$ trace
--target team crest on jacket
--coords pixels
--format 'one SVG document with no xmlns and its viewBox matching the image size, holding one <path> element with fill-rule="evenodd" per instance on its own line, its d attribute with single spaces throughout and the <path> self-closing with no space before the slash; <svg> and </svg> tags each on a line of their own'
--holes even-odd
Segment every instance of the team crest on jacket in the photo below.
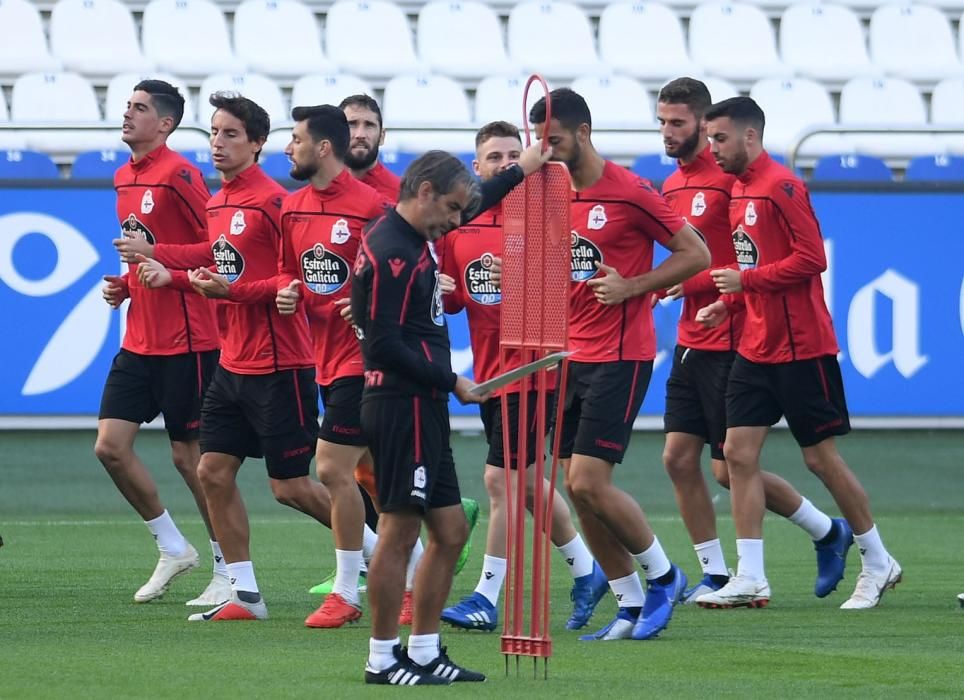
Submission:
<svg viewBox="0 0 964 700">
<path fill-rule="evenodd" d="M 590 209 L 587 222 L 587 228 L 591 230 L 601 230 L 607 223 L 607 217 L 605 209 L 602 204 L 597 204 Z"/>
<path fill-rule="evenodd" d="M 759 253 L 758 249 L 755 243 L 741 225 L 733 232 L 732 237 L 738 265 L 741 270 L 757 268 Z"/>
<path fill-rule="evenodd" d="M 434 324 L 438 326 L 445 326 L 444 315 L 444 310 L 441 290 L 439 282 L 439 273 L 436 269 L 435 274 L 435 283 L 432 297 L 431 310 L 431 319 Z"/>
<path fill-rule="evenodd" d="M 583 282 L 593 277 L 597 272 L 596 262 L 602 263 L 602 254 L 598 247 L 589 239 L 581 237 L 574 229 L 571 233 L 571 279 L 575 282 Z"/>
<path fill-rule="evenodd" d="M 141 238 L 145 239 L 151 245 L 155 244 L 155 237 L 145 224 L 140 221 L 132 212 L 121 224 L 121 228 L 122 232 L 126 237 Z"/>
<path fill-rule="evenodd" d="M 244 267 L 244 260 L 238 249 L 231 245 L 223 234 L 222 234 L 212 246 L 213 255 L 218 273 L 226 277 L 229 283 L 233 283 L 242 275 Z"/>
<path fill-rule="evenodd" d="M 754 203 L 751 201 L 747 203 L 744 215 L 744 220 L 747 226 L 754 226 L 757 220 L 757 215 Z"/>
<path fill-rule="evenodd" d="M 330 251 L 320 244 L 316 244 L 314 247 L 302 253 L 300 260 L 305 285 L 313 292 L 319 294 L 331 294 L 343 288 L 349 279 L 349 266 L 346 260 Z"/>
<path fill-rule="evenodd" d="M 233 235 L 241 235 L 247 227 L 243 210 L 237 210 L 233 215 L 230 223 L 229 232 Z"/>
<path fill-rule="evenodd" d="M 142 214 L 150 214 L 155 206 L 151 189 L 147 189 L 143 194 L 140 207 Z"/>
<path fill-rule="evenodd" d="M 493 254 L 486 252 L 478 259 L 472 261 L 464 268 L 465 288 L 472 300 L 483 305 L 493 305 L 501 303 L 501 289 L 491 282 L 491 268 L 493 264 Z"/>
<path fill-rule="evenodd" d="M 701 190 L 693 198 L 691 204 L 691 216 L 696 217 L 702 216 L 707 207 L 705 195 Z"/>
<path fill-rule="evenodd" d="M 330 239 L 332 244 L 343 244 L 349 240 L 350 236 L 350 231 L 347 220 L 343 218 L 339 218 L 332 226 Z"/>
</svg>

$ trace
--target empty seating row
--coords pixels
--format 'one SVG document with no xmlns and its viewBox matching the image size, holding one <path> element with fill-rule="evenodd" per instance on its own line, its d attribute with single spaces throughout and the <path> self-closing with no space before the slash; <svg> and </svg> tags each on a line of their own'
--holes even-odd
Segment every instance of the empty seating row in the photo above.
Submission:
<svg viewBox="0 0 964 700">
<path fill-rule="evenodd" d="M 957 127 L 963 133 L 937 134 L 820 134 L 805 141 L 800 154 L 811 156 L 853 152 L 892 157 L 944 152 L 964 153 L 964 78 L 947 78 L 933 89 L 929 112 L 921 94 L 911 82 L 895 78 L 854 78 L 842 87 L 838 117 L 828 90 L 809 78 L 768 78 L 755 82 L 749 92 L 767 113 L 766 143 L 773 152 L 785 153 L 805 129 L 822 126 Z M 0 94 L 0 148 L 30 148 L 58 153 L 118 147 L 118 128 L 130 91 L 142 76 L 127 73 L 109 81 L 103 118 L 92 86 L 82 77 L 71 73 L 39 74 L 22 75 L 14 84 L 9 118 Z M 479 82 L 472 101 L 455 79 L 429 75 L 408 75 L 390 79 L 382 96 L 383 115 L 394 149 L 420 151 L 432 146 L 462 151 L 468 138 L 463 132 L 481 124 L 500 119 L 522 123 L 521 97 L 524 78 L 492 76 Z M 289 101 L 275 81 L 257 74 L 219 74 L 204 79 L 197 101 L 180 80 L 165 74 L 156 75 L 180 86 L 189 99 L 183 126 L 174 135 L 177 148 L 205 148 L 204 126 L 210 122 L 211 109 L 206 96 L 217 90 L 237 90 L 265 107 L 276 126 L 289 122 L 289 105 L 337 103 L 345 96 L 360 92 L 372 93 L 371 85 L 361 78 L 343 75 L 307 76 L 296 80 Z M 570 85 L 586 98 L 593 112 L 597 145 L 603 153 L 617 155 L 660 152 L 662 144 L 656 131 L 654 95 L 639 82 L 624 76 L 584 76 Z M 47 131 L 3 129 L 3 121 L 11 125 L 86 125 L 94 131 L 69 134 Z M 734 86 L 724 80 L 706 78 L 715 101 L 738 94 Z M 279 151 L 287 141 L 285 133 L 273 133 L 266 150 Z"/>
<path fill-rule="evenodd" d="M 845 6 L 809 0 L 787 7 L 780 20 L 779 43 L 769 20 L 759 7 L 745 2 L 708 2 L 697 5 L 690 15 L 687 32 L 677 12 L 658 2 L 616 0 L 601 12 L 597 36 L 584 10 L 572 2 L 528 0 L 512 6 L 505 34 L 492 6 L 475 0 L 432 0 L 421 7 L 414 35 L 402 10 L 389 0 L 338 0 L 324 15 L 324 43 L 317 16 L 302 0 L 243 0 L 234 13 L 233 42 L 223 12 L 210 0 L 151 0 L 145 8 L 140 40 L 130 10 L 119 0 L 59 0 L 51 13 L 49 51 L 37 9 L 27 0 L 4 0 L 0 5 L 0 26 L 4 27 L 4 40 L 0 45 L 0 79 L 32 71 L 51 71 L 64 68 L 97 78 L 123 71 L 165 71 L 193 80 L 216 72 L 257 72 L 283 80 L 310 73 L 347 72 L 378 80 L 414 72 L 433 72 L 466 80 L 536 71 L 554 79 L 617 72 L 654 82 L 685 74 L 710 74 L 738 81 L 797 75 L 836 82 L 859 76 L 893 75 L 925 83 L 963 74 L 964 32 L 956 46 L 950 21 L 937 8 L 922 4 L 886 4 L 873 11 L 867 39 L 856 14 Z"/>
</svg>

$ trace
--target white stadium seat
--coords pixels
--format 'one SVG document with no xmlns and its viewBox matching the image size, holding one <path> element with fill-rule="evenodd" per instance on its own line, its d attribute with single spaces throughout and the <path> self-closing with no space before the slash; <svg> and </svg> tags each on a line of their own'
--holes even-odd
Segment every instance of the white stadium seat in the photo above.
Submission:
<svg viewBox="0 0 964 700">
<path fill-rule="evenodd" d="M 420 64 L 416 57 L 411 32 L 406 18 L 401 9 L 393 3 L 385 0 L 339 0 L 329 8 L 326 17 L 325 40 L 329 58 L 342 70 L 368 78 L 384 78 L 419 71 Z"/>
<path fill-rule="evenodd" d="M 280 87 L 271 79 L 259 74 L 232 74 L 222 73 L 209 76 L 201 84 L 198 105 L 198 123 L 203 126 L 209 126 L 215 108 L 209 102 L 210 94 L 220 91 L 232 91 L 252 100 L 266 110 L 271 121 L 272 128 L 283 123 L 290 122 L 290 114 L 283 97 Z"/>
<path fill-rule="evenodd" d="M 3 29 L 3 39 L 0 43 L 0 77 L 13 78 L 24 73 L 34 71 L 59 71 L 62 64 L 49 53 L 39 13 L 35 5 L 27 0 L 3 0 L 0 4 L 0 25 Z"/>
<path fill-rule="evenodd" d="M 766 118 L 763 141 L 771 153 L 785 154 L 804 128 L 817 125 L 834 126 L 835 120 L 832 102 L 829 92 L 820 84 L 807 78 L 786 79 L 768 78 L 757 82 L 750 90 L 750 95 L 764 111 Z M 837 134 L 824 134 L 810 137 L 798 152 L 797 156 L 814 157 L 846 153 L 852 150 L 848 143 Z"/>
<path fill-rule="evenodd" d="M 510 12 L 508 23 L 508 47 L 510 59 L 523 72 L 538 72 L 546 78 L 569 78 L 580 75 L 608 74 L 611 69 L 598 59 L 591 25 L 583 9 L 572 3 L 560 1 L 529 0 L 515 5 Z"/>
<path fill-rule="evenodd" d="M 687 51 L 682 24 L 678 16 L 665 5 L 655 2 L 616 2 L 604 8 L 599 21 L 599 43 L 600 57 L 617 71 L 643 80 L 663 80 L 703 72 L 701 68 L 690 59 Z"/>
<path fill-rule="evenodd" d="M 945 126 L 956 126 L 960 128 L 961 134 L 952 134 L 938 135 L 936 139 L 947 149 L 956 154 L 964 154 L 964 79 L 956 78 L 950 78 L 942 81 L 934 88 L 931 99 L 931 124 Z"/>
<path fill-rule="evenodd" d="M 888 74 L 916 81 L 935 82 L 946 77 L 964 76 L 964 69 L 956 54 L 950 24 L 945 15 L 939 9 L 918 5 L 892 5 L 878 8 L 872 15 L 870 23 L 870 52 L 873 63 Z"/>
<path fill-rule="evenodd" d="M 873 125 L 881 127 L 900 126 L 927 126 L 926 112 L 922 96 L 911 82 L 897 78 L 876 79 L 868 78 L 856 78 L 843 85 L 840 98 L 839 124 L 843 126 L 854 125 Z M 912 134 L 867 134 L 846 136 L 847 141 L 851 143 L 857 153 L 885 157 L 909 157 L 937 152 L 941 149 L 933 136 Z"/>
<path fill-rule="evenodd" d="M 135 85 L 146 79 L 155 79 L 167 82 L 176 87 L 185 99 L 185 109 L 181 124 L 195 124 L 197 120 L 197 114 L 195 101 L 190 91 L 182 80 L 170 74 L 157 72 L 144 73 L 132 72 L 126 72 L 115 75 L 107 84 L 104 108 L 105 120 L 108 125 L 121 124 L 127 101 L 131 95 Z"/>
<path fill-rule="evenodd" d="M 528 111 L 543 95 L 543 91 L 537 83 L 529 91 L 525 112 L 522 103 L 523 92 L 528 76 L 505 77 L 501 76 L 493 76 L 482 80 L 477 87 L 475 97 L 475 122 L 480 125 L 495 121 L 506 121 L 522 128 L 527 117 Z M 555 86 L 549 81 L 550 90 Z"/>
<path fill-rule="evenodd" d="M 471 127 L 472 122 L 467 95 L 454 79 L 443 76 L 419 75 L 393 77 L 386 85 L 381 106 L 384 122 L 392 127 L 392 147 L 399 150 L 419 152 L 432 148 L 441 148 L 457 151 L 469 150 L 472 146 L 472 136 L 464 132 L 451 132 L 447 133 L 420 131 L 404 131 L 411 127 L 423 127 L 443 129 L 447 127 Z"/>
<path fill-rule="evenodd" d="M 759 8 L 743 3 L 729 3 L 711 2 L 698 5 L 692 13 L 689 26 L 690 56 L 697 63 L 704 66 L 708 72 L 731 80 L 742 81 L 753 81 L 766 77 L 780 77 L 790 75 L 792 70 L 780 61 L 777 55 L 774 32 L 765 14 Z"/>
<path fill-rule="evenodd" d="M 234 17 L 234 43 L 238 57 L 247 64 L 249 70 L 274 77 L 291 79 L 305 74 L 333 72 L 335 68 L 333 63 L 326 58 L 322 50 L 320 34 L 316 17 L 308 6 L 299 0 L 244 0 L 237 8 Z"/>
<path fill-rule="evenodd" d="M 374 95 L 373 88 L 368 82 L 356 76 L 344 74 L 333 74 L 331 75 L 307 75 L 300 78 L 294 83 L 291 100 L 292 107 L 325 104 L 331 104 L 337 106 L 345 98 L 351 95 L 360 94 Z"/>
<path fill-rule="evenodd" d="M 59 0 L 52 10 L 50 20 L 50 40 L 52 53 L 61 60 L 66 69 L 94 77 L 107 77 L 123 71 L 147 72 L 155 67 L 143 54 L 139 44 L 137 32 L 130 9 L 118 0 Z"/>
<path fill-rule="evenodd" d="M 465 79 L 470 78 L 476 79 L 493 75 L 513 75 L 518 71 L 508 60 L 497 15 L 488 5 L 472 0 L 453 2 L 446 0 L 434 0 L 425 4 L 419 12 L 417 27 L 417 41 L 419 57 L 433 73 Z"/>
<path fill-rule="evenodd" d="M 144 10 L 142 35 L 144 52 L 161 70 L 194 79 L 221 72 L 243 72 L 247 67 L 231 50 L 227 26 L 224 16 L 220 9 L 209 0 L 151 0 Z"/>
<path fill-rule="evenodd" d="M 11 101 L 11 123 L 33 123 L 64 127 L 51 130 L 39 130 L 23 132 L 29 149 L 52 153 L 73 152 L 118 147 L 120 132 L 118 128 L 90 131 L 70 130 L 70 126 L 105 126 L 100 113 L 94 88 L 86 79 L 76 73 L 63 72 L 59 73 L 29 73 L 22 75 L 14 82 Z"/>
<path fill-rule="evenodd" d="M 624 76 L 587 76 L 575 80 L 570 87 L 585 99 L 592 115 L 593 143 L 603 155 L 655 153 L 662 151 L 662 143 L 660 135 L 652 131 L 642 132 L 638 129 L 655 129 L 654 101 L 638 81 Z M 632 129 L 630 133 L 600 133 L 600 129 Z"/>
<path fill-rule="evenodd" d="M 694 76 L 701 80 L 706 86 L 709 91 L 713 101 L 717 102 L 737 96 L 740 94 L 736 87 L 730 81 L 716 77 L 702 77 Z"/>
<path fill-rule="evenodd" d="M 864 34 L 857 16 L 852 10 L 838 5 L 823 3 L 819 1 L 790 6 L 782 15 L 779 32 L 782 60 L 802 76 L 827 81 L 843 81 L 858 77 L 878 75 L 880 71 L 872 65 L 868 56 Z"/>
<path fill-rule="evenodd" d="M 24 133 L 15 131 L 0 129 L 0 150 L 22 150 L 26 148 L 26 139 Z M 6 100 L 0 90 L 0 125 L 9 123 L 9 112 L 7 107 Z"/>
</svg>

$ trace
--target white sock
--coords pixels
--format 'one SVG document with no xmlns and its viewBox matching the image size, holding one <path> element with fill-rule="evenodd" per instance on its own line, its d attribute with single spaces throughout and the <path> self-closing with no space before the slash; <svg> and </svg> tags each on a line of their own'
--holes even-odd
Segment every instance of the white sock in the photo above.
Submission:
<svg viewBox="0 0 964 700">
<path fill-rule="evenodd" d="M 338 594 L 346 601 L 353 604 L 359 604 L 358 580 L 362 555 L 362 550 L 344 550 L 336 549 L 336 574 L 332 592 Z"/>
<path fill-rule="evenodd" d="M 145 522 L 147 526 L 155 538 L 158 548 L 161 553 L 173 556 L 180 556 L 186 551 L 188 543 L 176 526 L 168 511 L 164 510 L 162 514 L 156 518 Z"/>
<path fill-rule="evenodd" d="M 242 562 L 227 563 L 227 569 L 230 582 L 233 591 L 243 591 L 255 593 L 259 593 L 259 589 L 256 582 L 252 561 L 242 561 Z"/>
<path fill-rule="evenodd" d="M 646 550 L 640 553 L 631 555 L 639 564 L 643 570 L 647 580 L 652 580 L 661 577 L 670 571 L 671 564 L 655 535 L 652 545 Z"/>
<path fill-rule="evenodd" d="M 574 579 L 591 574 L 593 569 L 593 557 L 581 536 L 577 533 L 575 537 L 569 542 L 563 545 L 557 547 L 557 549 L 564 558 Z"/>
<path fill-rule="evenodd" d="M 228 574 L 227 569 L 219 543 L 215 541 L 211 540 L 210 543 L 212 551 L 214 564 L 213 570 L 215 575 L 220 575 L 226 577 Z"/>
<path fill-rule="evenodd" d="M 498 605 L 498 601 L 506 573 L 507 561 L 505 558 L 493 557 L 485 553 L 484 557 L 482 571 L 479 581 L 475 589 L 476 592 L 482 595 L 494 605 Z"/>
<path fill-rule="evenodd" d="M 362 549 L 364 561 L 367 562 L 371 560 L 378 540 L 378 535 L 366 524 L 363 531 L 363 542 Z"/>
<path fill-rule="evenodd" d="M 424 552 L 424 547 L 420 538 L 416 542 L 411 554 L 406 572 L 406 582 L 405 591 L 412 591 L 416 570 L 419 562 Z"/>
<path fill-rule="evenodd" d="M 822 539 L 828 535 L 832 527 L 832 520 L 828 515 L 818 509 L 805 497 L 803 497 L 800 507 L 789 517 L 789 521 L 801 528 L 809 535 L 811 539 L 816 541 Z"/>
<path fill-rule="evenodd" d="M 737 539 L 736 541 L 738 560 L 738 567 L 737 574 L 741 576 L 747 576 L 757 581 L 761 582 L 766 580 L 764 565 L 763 539 Z"/>
<path fill-rule="evenodd" d="M 440 644 L 439 633 L 434 634 L 410 635 L 408 639 L 408 645 L 407 649 L 409 657 L 417 664 L 424 666 L 435 660 L 439 655 Z"/>
<path fill-rule="evenodd" d="M 855 534 L 854 539 L 859 548 L 864 570 L 879 572 L 887 572 L 891 557 L 884 546 L 875 524 L 869 531 L 860 535 Z"/>
<path fill-rule="evenodd" d="M 382 640 L 371 638 L 369 642 L 370 651 L 368 659 L 368 665 L 374 672 L 380 672 L 392 666 L 397 662 L 393 652 L 395 646 L 400 644 L 400 638 L 397 637 L 389 640 Z"/>
<path fill-rule="evenodd" d="M 719 575 L 728 576 L 728 570 L 726 566 L 725 559 L 719 538 L 693 545 L 696 553 L 704 575 Z"/>
<path fill-rule="evenodd" d="M 622 608 L 627 608 L 642 607 L 645 601 L 645 595 L 638 573 L 635 571 L 629 575 L 622 578 L 609 581 L 609 585 L 616 598 L 618 606 Z"/>
</svg>

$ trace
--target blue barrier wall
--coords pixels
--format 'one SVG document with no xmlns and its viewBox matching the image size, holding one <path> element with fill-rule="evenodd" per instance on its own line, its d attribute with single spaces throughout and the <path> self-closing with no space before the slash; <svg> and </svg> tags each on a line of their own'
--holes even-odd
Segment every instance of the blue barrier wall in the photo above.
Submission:
<svg viewBox="0 0 964 700">
<path fill-rule="evenodd" d="M 829 265 L 824 281 L 841 348 L 841 360 L 851 413 L 856 416 L 964 416 L 964 230 L 964 195 L 959 193 L 847 192 L 817 192 L 812 197 L 826 237 Z M 122 314 L 111 310 L 100 298 L 101 276 L 117 273 L 121 266 L 110 242 L 118 233 L 113 192 L 107 188 L 50 187 L 0 188 L 0 300 L 6 336 L 0 360 L 0 414 L 96 414 L 103 382 L 122 335 Z M 654 309 L 660 354 L 641 414 L 661 415 L 679 305 L 674 303 Z M 464 317 L 456 316 L 449 319 L 456 369 L 469 372 L 471 363 Z M 476 409 L 453 404 L 453 414 L 474 414 Z"/>
</svg>

